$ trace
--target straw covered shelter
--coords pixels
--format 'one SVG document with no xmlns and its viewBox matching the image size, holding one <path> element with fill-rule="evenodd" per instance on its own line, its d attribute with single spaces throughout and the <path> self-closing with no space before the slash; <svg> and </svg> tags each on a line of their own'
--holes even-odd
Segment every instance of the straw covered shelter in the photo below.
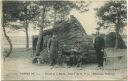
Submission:
<svg viewBox="0 0 128 81">
<path fill-rule="evenodd" d="M 56 23 L 56 24 L 52 29 L 44 30 L 43 35 L 42 46 L 43 44 L 43 49 L 46 49 L 47 47 L 47 43 L 48 39 L 52 36 L 53 33 L 57 35 L 57 38 L 59 42 L 59 48 L 66 52 L 69 52 L 69 54 L 71 50 L 74 49 L 81 54 L 86 56 L 87 59 L 88 57 L 87 61 L 92 62 L 96 62 L 96 56 L 93 46 L 93 42 L 92 38 L 88 35 L 87 34 L 85 30 L 79 21 L 73 16 L 72 17 L 71 15 L 70 20 L 66 21 L 64 21 Z M 41 52 L 41 55 L 46 55 L 47 53 L 48 52 L 43 52 L 45 51 Z"/>
</svg>

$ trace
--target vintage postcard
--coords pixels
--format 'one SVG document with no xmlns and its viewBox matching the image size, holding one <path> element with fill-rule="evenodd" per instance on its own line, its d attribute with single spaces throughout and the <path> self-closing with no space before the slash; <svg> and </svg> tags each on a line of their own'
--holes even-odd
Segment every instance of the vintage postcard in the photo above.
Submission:
<svg viewBox="0 0 128 81">
<path fill-rule="evenodd" d="M 2 0 L 1 3 L 1 36 L 0 35 L 1 43 L 1 68 L 2 66 L 1 75 L 1 80 L 5 81 L 14 80 L 41 80 L 45 81 L 58 80 L 69 80 L 73 81 L 82 80 L 90 81 L 96 80 L 98 81 L 103 80 L 126 81 L 127 79 L 127 0 L 28 0 L 30 1 L 24 0 Z"/>
</svg>

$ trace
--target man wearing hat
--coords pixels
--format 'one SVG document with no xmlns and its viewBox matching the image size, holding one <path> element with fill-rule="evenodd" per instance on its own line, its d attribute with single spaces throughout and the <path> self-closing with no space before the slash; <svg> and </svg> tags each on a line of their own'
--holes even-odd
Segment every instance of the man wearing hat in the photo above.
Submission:
<svg viewBox="0 0 128 81">
<path fill-rule="evenodd" d="M 103 51 L 105 46 L 105 42 L 103 38 L 104 37 L 102 37 L 98 34 L 96 38 L 95 39 L 94 43 L 94 47 L 96 51 L 96 52 L 97 59 L 98 67 L 102 68 L 103 66 L 103 58 L 104 52 Z"/>
</svg>

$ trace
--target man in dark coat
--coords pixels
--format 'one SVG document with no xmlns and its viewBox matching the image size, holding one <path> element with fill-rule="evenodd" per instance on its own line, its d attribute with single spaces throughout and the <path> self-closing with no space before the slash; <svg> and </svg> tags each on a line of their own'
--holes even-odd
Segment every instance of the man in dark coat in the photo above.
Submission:
<svg viewBox="0 0 128 81">
<path fill-rule="evenodd" d="M 48 46 L 48 52 L 50 55 L 50 65 L 53 66 L 56 64 L 57 64 L 58 52 L 59 44 L 57 38 L 57 36 L 53 34 L 52 39 L 51 37 L 48 41 L 47 48 Z"/>
<path fill-rule="evenodd" d="M 103 38 L 102 37 L 98 35 L 95 39 L 94 45 L 95 51 L 96 49 L 96 53 L 97 59 L 98 67 L 103 67 L 103 58 L 104 52 L 103 51 L 105 46 L 105 42 Z"/>
</svg>

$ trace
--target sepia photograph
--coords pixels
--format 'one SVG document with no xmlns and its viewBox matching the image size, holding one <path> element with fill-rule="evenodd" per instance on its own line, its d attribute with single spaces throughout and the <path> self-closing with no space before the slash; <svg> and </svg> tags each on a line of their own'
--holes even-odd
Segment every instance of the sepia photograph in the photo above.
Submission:
<svg viewBox="0 0 128 81">
<path fill-rule="evenodd" d="M 1 29 L 2 33 L 1 40 L 1 56 L 2 58 L 0 63 L 2 67 L 1 74 L 1 80 L 5 81 L 10 80 L 41 80 L 45 81 L 58 80 L 69 80 L 73 81 L 82 80 L 110 80 L 127 81 L 127 0 L 27 0 L 4 0 L 0 2 L 2 7 L 1 13 L 2 18 Z"/>
</svg>

